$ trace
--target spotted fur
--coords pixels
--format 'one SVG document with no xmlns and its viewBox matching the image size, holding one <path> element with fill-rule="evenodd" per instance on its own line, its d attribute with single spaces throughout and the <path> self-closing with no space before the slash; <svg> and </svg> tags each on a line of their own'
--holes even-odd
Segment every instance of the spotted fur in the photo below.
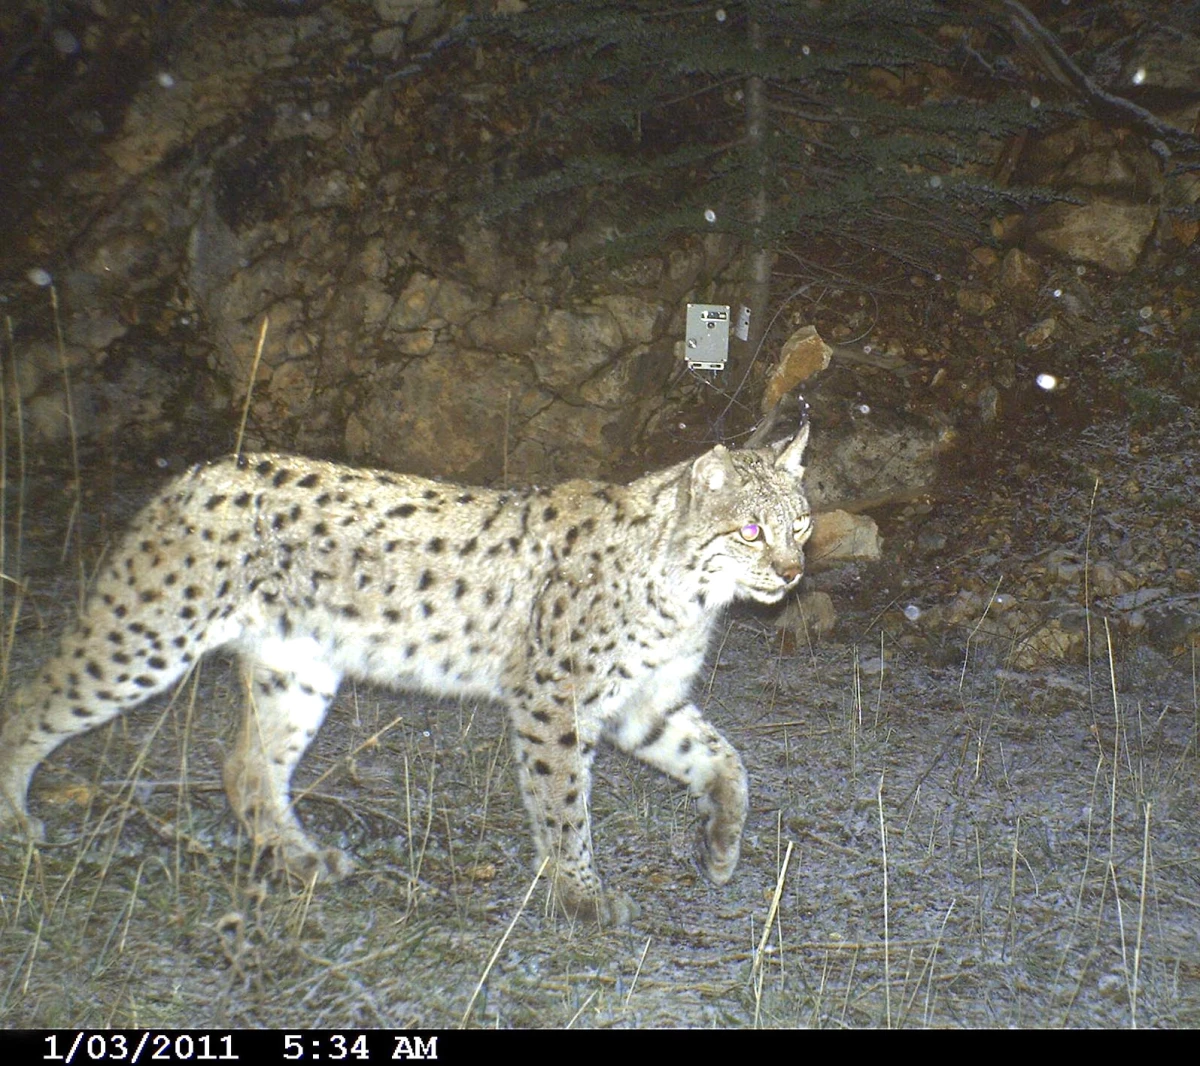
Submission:
<svg viewBox="0 0 1200 1066">
<path fill-rule="evenodd" d="M 790 443 L 731 452 L 724 447 L 622 486 L 575 479 L 549 489 L 487 490 L 282 455 L 232 457 L 190 469 L 149 502 L 104 566 L 80 620 L 64 637 L 60 651 L 16 698 L 0 731 L 0 825 L 40 831 L 26 812 L 27 787 L 38 764 L 61 743 L 166 690 L 205 653 L 227 647 L 240 657 L 250 693 L 238 741 L 225 766 L 225 783 L 234 810 L 254 837 L 300 875 L 345 873 L 346 857 L 314 845 L 302 830 L 289 797 L 290 778 L 345 676 L 442 695 L 484 697 L 507 707 L 521 792 L 530 817 L 539 860 L 550 858 L 558 899 L 569 912 L 610 921 L 629 917 L 622 897 L 606 896 L 593 866 L 588 814 L 592 762 L 598 741 L 605 739 L 685 784 L 697 801 L 701 868 L 718 885 L 734 872 L 747 808 L 746 774 L 736 752 L 687 697 L 721 610 L 736 597 L 775 603 L 798 583 L 811 520 L 801 486 L 807 423 Z"/>
</svg>

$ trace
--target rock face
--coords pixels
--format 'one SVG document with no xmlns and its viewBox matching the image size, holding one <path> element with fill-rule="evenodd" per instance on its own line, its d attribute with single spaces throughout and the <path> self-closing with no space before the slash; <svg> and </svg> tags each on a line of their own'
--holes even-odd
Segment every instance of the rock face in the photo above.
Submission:
<svg viewBox="0 0 1200 1066">
<path fill-rule="evenodd" d="M 450 216 L 443 185 L 454 171 L 434 151 L 457 135 L 446 127 L 438 146 L 416 140 L 437 103 L 418 80 L 344 76 L 345 71 L 424 43 L 446 27 L 452 8 L 436 0 L 383 0 L 373 5 L 309 4 L 273 17 L 225 6 L 211 11 L 182 37 L 169 69 L 143 81 L 93 166 L 74 178 L 73 194 L 88 204 L 89 221 L 61 262 L 47 262 L 60 302 L 74 403 L 67 405 L 57 345 L 40 337 L 17 348 L 19 386 L 36 439 L 64 440 L 70 430 L 65 411 L 74 406 L 74 433 L 118 432 L 145 404 L 122 404 L 99 385 L 100 368 L 113 365 L 121 345 L 140 344 L 149 317 L 175 372 L 159 377 L 158 415 L 176 405 L 170 394 L 195 392 L 197 375 L 218 382 L 207 398 L 236 414 L 250 391 L 247 443 L 324 454 L 462 479 L 532 481 L 609 472 L 620 464 L 665 401 L 664 386 L 678 366 L 674 351 L 686 296 L 701 282 L 716 299 L 733 248 L 724 238 L 685 240 L 609 275 L 603 291 L 589 291 L 565 255 L 573 242 L 599 255 L 608 236 L 584 233 L 577 242 L 529 236 L 517 245 L 473 219 Z"/>
</svg>

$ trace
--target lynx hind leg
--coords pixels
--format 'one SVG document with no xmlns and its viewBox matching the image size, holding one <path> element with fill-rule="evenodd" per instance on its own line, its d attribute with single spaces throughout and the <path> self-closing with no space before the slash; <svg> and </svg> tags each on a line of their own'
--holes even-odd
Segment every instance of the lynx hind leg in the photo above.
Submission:
<svg viewBox="0 0 1200 1066">
<path fill-rule="evenodd" d="M 702 871 L 714 884 L 722 885 L 730 879 L 739 858 L 741 837 L 748 810 L 748 790 L 746 773 L 737 751 L 702 715 L 692 703 L 684 703 L 664 712 L 651 709 L 628 715 L 614 726 L 611 737 L 618 746 L 687 786 L 696 801 L 700 820 L 697 852 Z"/>
<path fill-rule="evenodd" d="M 636 906 L 627 897 L 606 893 L 594 865 L 588 807 L 595 744 L 577 737 L 572 715 L 556 707 L 554 712 L 521 708 L 513 713 L 513 738 L 520 791 L 530 818 L 540 867 L 547 859 L 546 872 L 552 881 L 555 901 L 569 917 L 616 926 L 627 925 L 637 914 Z"/>
<path fill-rule="evenodd" d="M 289 794 L 292 774 L 319 728 L 340 681 L 340 673 L 326 661 L 323 649 L 312 638 L 287 640 L 275 639 L 245 644 L 240 650 L 247 695 L 237 743 L 226 761 L 224 776 L 226 790 L 232 807 L 257 846 L 271 851 L 277 863 L 288 873 L 307 882 L 315 878 L 338 878 L 350 873 L 352 863 L 338 849 L 321 849 L 308 838 L 295 814 Z"/>
<path fill-rule="evenodd" d="M 185 672 L 202 649 L 190 637 L 166 653 L 159 633 L 142 625 L 138 630 L 109 628 L 102 647 L 94 632 L 99 624 L 93 612 L 64 637 L 59 653 L 45 664 L 37 678 L 16 692 L 7 710 L 0 733 L 0 832 L 16 829 L 38 840 L 42 835 L 41 823 L 27 814 L 27 792 L 35 770 L 46 757 L 68 739 L 106 723 L 122 712 L 170 688 Z"/>
</svg>

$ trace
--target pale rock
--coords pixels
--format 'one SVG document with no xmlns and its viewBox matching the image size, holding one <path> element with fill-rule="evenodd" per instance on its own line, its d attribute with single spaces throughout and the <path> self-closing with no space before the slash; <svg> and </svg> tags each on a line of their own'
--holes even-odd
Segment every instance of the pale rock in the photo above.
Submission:
<svg viewBox="0 0 1200 1066">
<path fill-rule="evenodd" d="M 377 281 L 361 283 L 358 287 L 358 302 L 360 309 L 360 323 L 365 330 L 373 332 L 382 326 L 387 319 L 395 302 L 394 298 L 381 282 Z"/>
<path fill-rule="evenodd" d="M 289 412 L 302 411 L 312 399 L 313 385 L 310 374 L 310 369 L 306 361 L 295 360 L 283 363 L 272 371 L 268 384 L 268 391 L 272 400 L 280 404 Z"/>
<path fill-rule="evenodd" d="M 655 302 L 624 294 L 614 294 L 599 297 L 597 303 L 607 308 L 612 314 L 626 344 L 649 344 L 656 336 L 656 326 L 662 314 L 663 307 Z"/>
<path fill-rule="evenodd" d="M 460 326 L 490 306 L 492 301 L 490 295 L 481 294 L 474 289 L 452 279 L 444 279 L 439 282 L 430 310 L 431 315 L 443 319 L 452 325 Z"/>
<path fill-rule="evenodd" d="M 389 23 L 406 22 L 419 8 L 437 6 L 441 0 L 373 0 L 373 6 L 378 17 L 383 21 Z"/>
<path fill-rule="evenodd" d="M 1083 650 L 1084 638 L 1083 633 L 1066 630 L 1061 619 L 1053 619 L 1030 635 L 1017 646 L 1010 659 L 1010 665 L 1017 669 L 1027 670 L 1066 660 L 1076 656 Z"/>
<path fill-rule="evenodd" d="M 779 400 L 811 377 L 829 366 L 833 350 L 820 336 L 815 326 L 807 325 L 796 330 L 783 344 L 778 362 L 772 372 L 763 394 L 761 404 L 764 414 L 774 409 Z"/>
<path fill-rule="evenodd" d="M 1137 173 L 1116 147 L 1107 147 L 1093 151 L 1085 152 L 1072 159 L 1062 170 L 1060 181 L 1065 184 L 1091 188 L 1102 188 L 1118 191 L 1133 191 L 1137 183 Z"/>
<path fill-rule="evenodd" d="M 881 556 L 881 543 L 876 522 L 867 515 L 853 514 L 843 510 L 832 510 L 816 513 L 813 517 L 813 532 L 805 548 L 806 565 L 810 570 L 817 571 L 851 561 L 877 561 Z"/>
<path fill-rule="evenodd" d="M 623 345 L 623 338 L 616 319 L 606 307 L 551 310 L 543 320 L 537 344 L 528 354 L 540 381 L 554 391 L 570 391 L 614 359 Z"/>
<path fill-rule="evenodd" d="M 66 345 L 60 350 L 57 344 L 48 340 L 34 340 L 17 348 L 14 360 L 14 373 L 18 392 L 21 400 L 28 400 L 46 383 L 61 382 L 64 365 L 69 374 L 92 363 L 92 357 L 89 351 L 82 346 Z"/>
<path fill-rule="evenodd" d="M 438 280 L 424 273 L 416 272 L 411 277 L 397 298 L 393 309 L 388 319 L 388 328 L 393 331 L 402 332 L 411 330 L 423 325 L 431 315 L 433 306 L 440 284 Z"/>
<path fill-rule="evenodd" d="M 521 298 L 502 298 L 496 305 L 488 310 L 475 316 L 465 326 L 465 337 L 473 347 L 500 352 L 520 353 L 531 349 L 536 343 L 543 310 L 535 303 Z"/>
<path fill-rule="evenodd" d="M 389 338 L 389 345 L 391 349 L 404 355 L 423 356 L 430 354 L 436 345 L 437 331 L 431 328 L 423 328 L 412 331 L 392 334 Z"/>
<path fill-rule="evenodd" d="M 1055 335 L 1058 325 L 1057 320 L 1053 317 L 1049 317 L 1034 324 L 1022 334 L 1022 340 L 1031 348 L 1035 349 L 1044 345 Z"/>
<path fill-rule="evenodd" d="M 955 295 L 957 305 L 965 313 L 977 316 L 985 315 L 995 308 L 996 300 L 992 294 L 984 291 L 965 288 L 959 288 Z"/>
<path fill-rule="evenodd" d="M 1036 259 L 1022 250 L 1014 247 L 1006 252 L 1001 262 L 999 277 L 999 285 L 1006 290 L 1031 294 L 1037 291 L 1041 283 L 1042 270 Z"/>
<path fill-rule="evenodd" d="M 837 614 L 829 594 L 820 590 L 813 590 L 788 599 L 783 609 L 776 618 L 774 624 L 776 628 L 791 633 L 798 644 L 806 644 L 811 640 L 826 636 L 832 632 L 837 622 Z"/>
<path fill-rule="evenodd" d="M 1127 273 L 1134 267 L 1157 219 L 1158 208 L 1151 204 L 1128 204 L 1096 200 L 1084 205 L 1052 204 L 1041 213 L 1032 243 L 1074 261 L 1090 263 L 1119 274 Z"/>
</svg>

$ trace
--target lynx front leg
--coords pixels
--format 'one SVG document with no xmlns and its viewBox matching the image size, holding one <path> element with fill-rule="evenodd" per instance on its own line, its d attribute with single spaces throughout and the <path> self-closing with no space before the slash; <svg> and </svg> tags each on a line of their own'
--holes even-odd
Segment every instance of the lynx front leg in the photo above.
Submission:
<svg viewBox="0 0 1200 1066">
<path fill-rule="evenodd" d="M 705 876 L 718 885 L 728 882 L 739 859 L 741 835 L 748 811 L 748 791 L 746 773 L 737 752 L 692 703 L 684 703 L 663 712 L 650 707 L 631 713 L 613 725 L 611 733 L 613 743 L 689 787 L 690 794 L 696 798 L 700 821 L 697 856 Z"/>
<path fill-rule="evenodd" d="M 548 857 L 556 901 L 570 916 L 612 925 L 625 925 L 637 914 L 631 899 L 606 894 L 594 866 L 588 807 L 595 740 L 580 737 L 576 731 L 573 712 L 556 706 L 554 710 L 520 707 L 513 711 L 513 739 L 521 794 L 529 814 L 540 864 Z"/>
<path fill-rule="evenodd" d="M 336 878 L 349 873 L 350 860 L 338 849 L 319 849 L 304 832 L 296 816 L 290 798 L 291 776 L 320 726 L 339 683 L 341 675 L 324 660 L 322 648 L 312 639 L 262 641 L 241 649 L 247 696 L 239 738 L 225 765 L 225 785 L 231 804 L 256 844 L 272 850 L 285 870 L 307 881 L 314 876 Z"/>
</svg>

